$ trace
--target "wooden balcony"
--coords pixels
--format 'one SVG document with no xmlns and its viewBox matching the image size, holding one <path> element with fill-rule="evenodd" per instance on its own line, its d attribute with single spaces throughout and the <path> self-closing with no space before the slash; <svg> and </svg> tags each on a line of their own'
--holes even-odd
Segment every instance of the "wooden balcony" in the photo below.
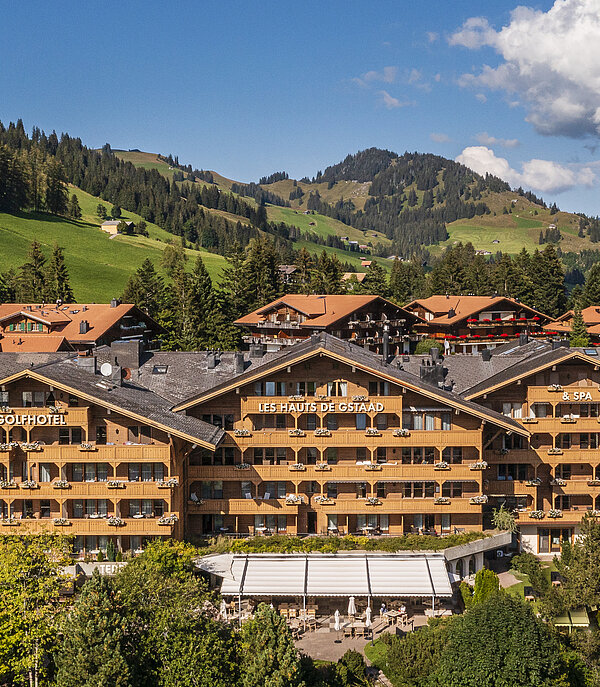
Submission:
<svg viewBox="0 0 600 687">
<path fill-rule="evenodd" d="M 344 397 L 339 396 L 322 398 L 311 396 L 302 397 L 303 400 L 292 400 L 287 396 L 242 396 L 241 401 L 241 415 L 256 414 L 264 415 L 275 414 L 281 414 L 300 415 L 308 413 L 312 413 L 322 416 L 332 412 L 342 415 L 346 414 L 351 417 L 357 412 L 366 412 L 371 415 L 379 413 L 402 413 L 402 396 L 369 396 L 365 395 L 366 401 L 353 401 L 352 396 Z M 373 404 L 377 407 L 383 406 L 383 410 L 360 410 L 356 407 L 363 404 L 367 405 Z M 340 404 L 352 405 L 354 410 L 339 410 Z M 290 406 L 305 406 L 302 411 L 289 410 Z M 268 405 L 276 410 L 265 412 L 264 408 Z M 306 404 L 310 404 L 314 409 L 306 409 Z"/>
<path fill-rule="evenodd" d="M 107 482 L 70 482 L 69 488 L 56 488 L 50 483 L 39 483 L 39 487 L 34 489 L 13 488 L 9 489 L 0 489 L 0 498 L 19 499 L 54 499 L 58 500 L 80 498 L 104 498 L 114 500 L 134 498 L 168 499 L 175 489 L 170 488 L 159 488 L 157 482 L 150 481 L 146 482 L 123 482 L 122 488 L 110 488 Z"/>
<path fill-rule="evenodd" d="M 297 514 L 299 505 L 287 505 L 284 499 L 207 499 L 200 503 L 196 503 L 188 501 L 186 510 L 188 514 L 200 514 L 204 513 L 217 514 L 249 515 L 260 514 L 276 514 L 280 515 L 289 514 Z"/>
<path fill-rule="evenodd" d="M 488 480 L 484 489 L 486 494 L 491 495 L 502 495 L 535 496 L 537 493 L 537 486 L 528 486 L 527 481 L 513 480 Z"/>
<path fill-rule="evenodd" d="M 527 418 L 519 421 L 528 428 L 531 433 L 538 433 L 555 434 L 575 432 L 600 432 L 600 418 L 578 417 L 559 417 L 534 418 L 536 419 Z"/>
<path fill-rule="evenodd" d="M 549 518 L 545 510 L 545 517 L 541 519 L 531 518 L 529 515 L 529 510 L 521 512 L 515 513 L 515 520 L 521 525 L 535 525 L 539 527 L 550 528 L 560 528 L 568 524 L 578 524 L 589 510 L 585 507 L 575 510 L 562 510 L 562 517 L 556 518 Z"/>
<path fill-rule="evenodd" d="M 295 483 L 306 481 L 316 481 L 321 483 L 339 480 L 354 480 L 358 482 L 375 482 L 383 480 L 388 481 L 392 479 L 405 480 L 422 480 L 442 482 L 449 480 L 482 481 L 482 471 L 469 470 L 469 464 L 452 464 L 448 470 L 436 470 L 432 464 L 379 464 L 377 469 L 366 469 L 364 465 L 346 464 L 341 460 L 337 465 L 330 465 L 328 470 L 317 469 L 316 465 L 306 465 L 303 471 L 292 470 L 290 465 L 252 465 L 247 469 L 241 470 L 231 466 L 191 466 L 188 471 L 188 479 L 196 480 L 250 481 L 254 482 L 273 481 L 287 481 Z"/>
<path fill-rule="evenodd" d="M 460 514 L 481 514 L 483 505 L 474 505 L 469 503 L 469 498 L 450 498 L 450 503 L 443 505 L 434 504 L 434 498 L 403 498 L 399 495 L 395 496 L 378 499 L 381 505 L 367 505 L 365 498 L 334 498 L 332 504 L 321 504 L 315 501 L 315 496 L 311 501 L 312 507 L 316 510 L 328 513 L 345 514 L 442 514 L 447 513 Z"/>
<path fill-rule="evenodd" d="M 600 484 L 596 486 L 588 484 L 588 479 L 577 479 L 565 480 L 567 484 L 561 485 L 550 485 L 554 494 L 580 495 L 584 496 L 589 495 L 596 495 L 600 494 Z"/>
<path fill-rule="evenodd" d="M 330 436 L 315 436 L 314 430 L 304 430 L 304 436 L 290 436 L 289 430 L 264 430 L 252 431 L 250 436 L 236 437 L 232 431 L 227 433 L 226 445 L 235 445 L 242 449 L 256 447 L 287 447 L 297 450 L 304 447 L 315 447 L 323 450 L 329 447 L 366 447 L 372 450 L 382 446 L 396 448 L 400 448 L 404 446 L 427 446 L 444 447 L 449 446 L 478 448 L 481 442 L 481 435 L 480 431 L 468 430 L 444 431 L 439 430 L 429 431 L 420 430 L 416 431 L 411 430 L 409 436 L 394 436 L 393 429 L 380 430 L 378 435 L 368 436 L 365 430 L 347 429 L 330 430 Z"/>
<path fill-rule="evenodd" d="M 79 444 L 65 445 L 51 444 L 53 445 L 42 445 L 41 450 L 27 452 L 29 460 L 36 462 L 65 463 L 100 462 L 113 463 L 117 464 L 123 462 L 158 462 L 169 463 L 171 458 L 171 450 L 168 445 L 154 444 L 132 444 L 94 445 L 93 450 L 81 450 Z M 9 453 L 0 454 L 0 456 L 10 457 Z"/>
<path fill-rule="evenodd" d="M 55 526 L 52 519 L 27 519 L 17 520 L 18 525 L 0 525 L 0 534 L 25 534 L 52 533 L 70 535 L 110 535 L 114 536 L 123 535 L 133 535 L 152 536 L 161 535 L 170 536 L 173 527 L 169 525 L 158 525 L 158 518 L 123 518 L 123 525 L 118 527 L 109 525 L 108 520 L 103 518 L 93 519 L 75 519 L 69 518 L 70 526 Z"/>
<path fill-rule="evenodd" d="M 600 401 L 600 388 L 592 386 L 563 386 L 558 390 L 551 390 L 550 386 L 531 386 L 527 387 L 527 399 L 529 403 L 540 402 L 554 404 L 558 403 L 581 402 L 596 402 Z M 591 393 L 593 399 L 578 398 L 574 398 L 575 391 L 579 394 L 589 392 Z M 563 393 L 567 393 L 570 399 L 563 399 Z"/>
</svg>

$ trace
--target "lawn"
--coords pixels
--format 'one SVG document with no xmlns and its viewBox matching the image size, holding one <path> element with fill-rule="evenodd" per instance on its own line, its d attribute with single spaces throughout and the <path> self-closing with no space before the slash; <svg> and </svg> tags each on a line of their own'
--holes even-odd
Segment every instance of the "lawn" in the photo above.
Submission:
<svg viewBox="0 0 600 687">
<path fill-rule="evenodd" d="M 120 296 L 131 273 L 135 271 L 148 256 L 159 270 L 159 260 L 168 240 L 178 240 L 152 223 L 148 225 L 150 238 L 139 236 L 120 236 L 113 239 L 99 229 L 101 221 L 95 214 L 97 205 L 101 201 L 108 209 L 113 206 L 77 189 L 69 188 L 69 194 L 76 193 L 83 213 L 82 220 L 75 221 L 42 213 L 21 213 L 17 215 L 0 214 L 0 271 L 17 268 L 25 262 L 30 245 L 34 239 L 40 242 L 47 257 L 55 243 L 63 247 L 67 266 L 76 298 L 83 302 L 107 302 L 114 296 Z M 218 278 L 226 264 L 224 257 L 203 251 L 186 250 L 190 269 L 195 256 L 200 253 L 212 278 Z M 123 211 L 123 217 L 137 222 L 141 219 L 135 214 Z"/>
</svg>

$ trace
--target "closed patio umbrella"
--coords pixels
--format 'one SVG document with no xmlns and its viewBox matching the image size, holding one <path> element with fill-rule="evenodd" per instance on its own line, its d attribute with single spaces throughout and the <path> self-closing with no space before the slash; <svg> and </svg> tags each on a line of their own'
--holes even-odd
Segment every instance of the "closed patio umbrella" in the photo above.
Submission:
<svg viewBox="0 0 600 687">
<path fill-rule="evenodd" d="M 372 625 L 371 618 L 371 610 L 370 606 L 367 606 L 366 611 L 366 617 L 365 624 L 366 628 L 368 628 Z"/>
<path fill-rule="evenodd" d="M 355 600 L 354 596 L 350 596 L 349 598 L 348 609 L 348 616 L 352 616 L 356 615 L 356 611 Z"/>
<path fill-rule="evenodd" d="M 334 614 L 334 621 L 335 619 L 334 630 L 337 632 L 339 632 L 341 628 L 340 625 L 340 615 L 339 610 L 336 610 Z"/>
<path fill-rule="evenodd" d="M 220 609 L 219 614 L 221 618 L 221 619 L 226 620 L 227 618 L 227 607 L 226 602 L 223 598 L 220 605 Z"/>
</svg>

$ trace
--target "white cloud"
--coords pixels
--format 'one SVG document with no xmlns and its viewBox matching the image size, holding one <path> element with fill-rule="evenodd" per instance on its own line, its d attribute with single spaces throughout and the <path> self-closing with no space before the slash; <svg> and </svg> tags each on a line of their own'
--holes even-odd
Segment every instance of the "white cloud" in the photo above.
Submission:
<svg viewBox="0 0 600 687">
<path fill-rule="evenodd" d="M 476 96 L 475 96 L 478 101 L 482 103 L 486 103 L 487 101 L 487 97 L 482 93 L 477 93 Z"/>
<path fill-rule="evenodd" d="M 518 139 L 510 139 L 498 138 L 491 136 L 485 131 L 480 133 L 475 136 L 476 140 L 482 145 L 486 146 L 490 146 L 499 145 L 506 148 L 513 148 L 517 147 L 521 144 Z"/>
<path fill-rule="evenodd" d="M 408 83 L 411 84 L 418 82 L 421 79 L 422 75 L 421 71 L 417 69 L 413 68 L 410 72 L 408 76 Z"/>
<path fill-rule="evenodd" d="M 440 143 L 450 142 L 451 141 L 450 137 L 446 134 L 442 133 L 435 133 L 435 132 L 430 134 L 430 139 L 435 142 Z"/>
<path fill-rule="evenodd" d="M 436 32 L 430 31 L 426 33 L 427 38 L 430 43 L 432 43 L 438 40 L 439 36 L 440 35 Z"/>
<path fill-rule="evenodd" d="M 415 101 L 402 101 L 390 95 L 387 91 L 382 90 L 377 93 L 381 97 L 381 101 L 387 109 L 392 109 L 415 105 Z"/>
<path fill-rule="evenodd" d="M 440 73 L 436 73 L 433 78 L 434 78 L 434 81 L 439 83 L 441 80 L 441 75 Z"/>
<path fill-rule="evenodd" d="M 589 186 L 593 185 L 597 178 L 591 166 L 569 165 L 563 165 L 554 161 L 534 159 L 522 163 L 522 172 L 515 170 L 505 158 L 497 157 L 491 149 L 485 146 L 473 146 L 465 148 L 455 160 L 481 174 L 490 173 L 503 179 L 513 186 L 524 186 L 541 192 L 552 193 L 560 193 L 580 185 Z"/>
<path fill-rule="evenodd" d="M 359 85 L 365 87 L 374 82 L 392 83 L 395 81 L 398 69 L 394 66 L 386 66 L 381 71 L 371 70 L 367 72 L 360 77 L 354 78 L 353 81 Z"/>
<path fill-rule="evenodd" d="M 496 68 L 484 64 L 479 72 L 461 76 L 460 85 L 503 91 L 511 96 L 513 104 L 522 103 L 527 109 L 527 119 L 541 134 L 579 137 L 600 135 L 600 0 L 555 0 L 554 5 L 546 12 L 521 6 L 512 11 L 510 23 L 496 32 L 483 17 L 471 17 L 449 39 L 448 43 L 474 49 L 489 45 L 504 59 Z"/>
</svg>

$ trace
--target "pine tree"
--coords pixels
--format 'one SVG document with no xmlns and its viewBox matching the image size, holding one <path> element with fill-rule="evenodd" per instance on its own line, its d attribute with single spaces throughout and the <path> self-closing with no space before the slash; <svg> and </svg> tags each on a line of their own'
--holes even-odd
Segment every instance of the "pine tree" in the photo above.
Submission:
<svg viewBox="0 0 600 687">
<path fill-rule="evenodd" d="M 41 250 L 41 245 L 36 241 L 32 241 L 28 255 L 29 260 L 20 267 L 19 271 L 17 297 L 20 302 L 31 303 L 41 302 L 44 298 L 46 287 L 46 276 L 45 269 L 46 259 Z"/>
<path fill-rule="evenodd" d="M 165 286 L 164 281 L 157 273 L 151 260 L 147 257 L 140 267 L 129 279 L 121 298 L 122 302 L 135 304 L 142 310 L 147 313 L 150 317 L 157 318 L 164 305 Z"/>
<path fill-rule="evenodd" d="M 76 194 L 72 194 L 69 202 L 67 212 L 68 216 L 74 219 L 80 219 L 82 215 L 81 209 L 79 205 L 78 199 Z"/>
<path fill-rule="evenodd" d="M 106 207 L 102 204 L 98 204 L 96 209 L 96 213 L 99 218 L 103 220 L 105 220 L 107 216 L 107 212 Z"/>
<path fill-rule="evenodd" d="M 194 265 L 190 278 L 190 303 L 192 320 L 195 333 L 196 343 L 195 348 L 200 348 L 207 347 L 213 336 L 211 329 L 211 314 L 214 307 L 212 281 L 200 256 L 198 256 Z"/>
<path fill-rule="evenodd" d="M 127 620 L 119 594 L 115 591 L 112 579 L 94 572 L 92 578 L 85 584 L 75 604 L 67 616 L 63 629 L 63 641 L 59 643 L 56 658 L 57 668 L 55 687 L 129 687 L 131 677 L 127 659 L 125 646 L 127 639 Z"/>
<path fill-rule="evenodd" d="M 412 262 L 404 262 L 396 259 L 393 264 L 389 280 L 390 296 L 396 303 L 403 305 L 413 300 L 423 293 L 425 286 L 425 275 L 422 267 L 416 265 Z"/>
<path fill-rule="evenodd" d="M 361 285 L 361 290 L 363 293 L 380 295 L 387 298 L 389 290 L 387 280 L 387 273 L 379 263 L 375 261 L 373 261 L 367 272 L 365 277 Z"/>
<path fill-rule="evenodd" d="M 584 320 L 580 308 L 575 308 L 571 324 L 571 328 L 569 336 L 571 347 L 584 347 L 589 346 L 590 340 Z"/>
<path fill-rule="evenodd" d="M 121 209 L 119 205 L 115 204 L 112 209 L 111 212 L 111 217 L 114 219 L 120 219 L 121 217 Z"/>
<path fill-rule="evenodd" d="M 530 274 L 534 284 L 534 297 L 533 304 L 535 308 L 553 317 L 557 317 L 565 311 L 566 301 L 566 296 L 563 267 L 554 247 L 552 244 L 548 244 L 542 253 L 536 250 L 532 258 Z"/>
<path fill-rule="evenodd" d="M 589 271 L 586 277 L 585 284 L 581 301 L 581 307 L 588 307 L 594 305 L 600 305 L 600 263 L 596 262 Z"/>
<path fill-rule="evenodd" d="M 52 302 L 60 300 L 64 303 L 70 303 L 75 302 L 75 298 L 70 283 L 68 271 L 65 264 L 63 251 L 64 250 L 55 243 L 51 257 L 46 269 L 45 280 L 45 300 Z"/>
<path fill-rule="evenodd" d="M 60 215 L 65 215 L 67 211 L 68 201 L 68 195 L 65 185 L 64 172 L 59 162 L 55 159 L 50 159 L 46 166 L 46 189 L 45 200 L 46 208 L 51 214 Z"/>
</svg>

